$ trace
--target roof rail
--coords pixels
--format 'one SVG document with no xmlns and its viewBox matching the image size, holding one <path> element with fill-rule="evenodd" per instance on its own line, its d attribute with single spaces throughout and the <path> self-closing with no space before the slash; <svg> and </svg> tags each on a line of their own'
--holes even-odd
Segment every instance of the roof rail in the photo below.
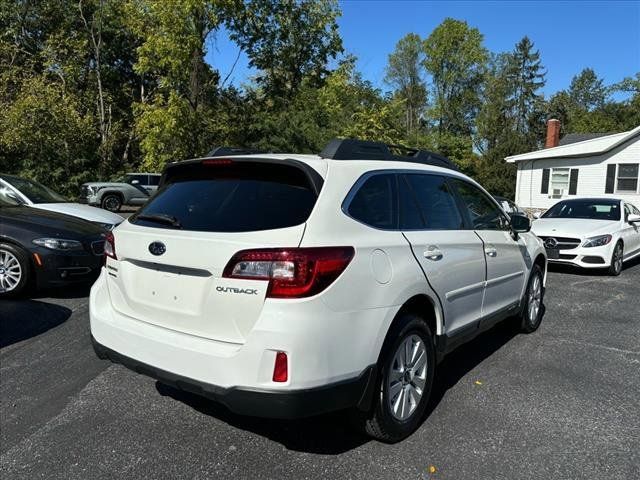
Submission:
<svg viewBox="0 0 640 480">
<path fill-rule="evenodd" d="M 454 163 L 445 157 L 433 152 L 398 145 L 386 144 L 382 142 L 360 140 L 356 139 L 336 139 L 330 141 L 320 153 L 319 157 L 337 160 L 384 160 L 401 161 L 425 164 L 446 168 L 458 171 L 459 170 Z M 394 151 L 402 153 L 399 155 L 394 154 Z"/>
<path fill-rule="evenodd" d="M 246 148 L 241 147 L 219 146 L 220 147 L 215 147 L 206 155 L 209 157 L 231 156 L 234 155 L 244 155 L 253 154 L 266 153 L 263 151 Z"/>
</svg>

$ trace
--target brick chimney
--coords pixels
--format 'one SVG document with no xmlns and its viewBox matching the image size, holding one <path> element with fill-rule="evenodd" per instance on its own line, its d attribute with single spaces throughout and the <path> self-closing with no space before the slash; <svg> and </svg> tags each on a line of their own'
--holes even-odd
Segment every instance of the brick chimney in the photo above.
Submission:
<svg viewBox="0 0 640 480">
<path fill-rule="evenodd" d="M 556 119 L 549 119 L 547 123 L 547 131 L 545 144 L 545 148 L 551 148 L 555 147 L 559 145 L 560 129 L 560 121 Z"/>
</svg>

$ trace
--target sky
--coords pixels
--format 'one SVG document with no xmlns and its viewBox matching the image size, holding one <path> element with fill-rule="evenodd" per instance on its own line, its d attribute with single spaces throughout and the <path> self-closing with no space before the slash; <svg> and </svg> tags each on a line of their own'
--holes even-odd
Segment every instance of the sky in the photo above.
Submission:
<svg viewBox="0 0 640 480">
<path fill-rule="evenodd" d="M 358 68 L 365 78 L 384 91 L 389 90 L 383 79 L 388 56 L 402 37 L 409 33 L 416 33 L 424 38 L 447 17 L 464 20 L 471 26 L 479 29 L 484 36 L 484 44 L 492 52 L 510 51 L 523 36 L 527 35 L 539 50 L 542 62 L 547 71 L 544 93 L 548 96 L 569 86 L 572 77 L 589 66 L 609 85 L 640 72 L 640 0 L 636 1 L 466 1 L 343 0 L 339 3 L 343 13 L 338 22 L 345 52 L 358 57 Z M 254 74 L 242 52 L 233 71 L 232 66 L 238 55 L 239 49 L 221 30 L 208 49 L 206 60 L 219 70 L 223 79 L 230 73 L 227 82 L 240 86 Z"/>
</svg>

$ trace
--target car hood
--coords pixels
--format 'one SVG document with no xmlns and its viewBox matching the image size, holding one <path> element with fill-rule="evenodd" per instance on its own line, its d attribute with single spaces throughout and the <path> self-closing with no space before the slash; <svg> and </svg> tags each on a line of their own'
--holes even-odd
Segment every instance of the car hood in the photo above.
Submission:
<svg viewBox="0 0 640 480">
<path fill-rule="evenodd" d="M 0 208 L 0 225 L 4 220 L 8 223 L 33 232 L 40 233 L 44 236 L 75 239 L 100 236 L 105 230 L 93 223 L 71 216 L 55 212 L 23 206 L 19 207 L 4 207 Z"/>
<path fill-rule="evenodd" d="M 584 238 L 600 234 L 610 233 L 617 230 L 619 221 L 563 218 L 541 218 L 533 221 L 531 229 L 536 235 L 541 236 Z"/>
<path fill-rule="evenodd" d="M 118 225 L 125 219 L 117 214 L 105 210 L 90 206 L 77 203 L 43 203 L 41 204 L 34 204 L 33 207 L 44 210 L 56 212 L 80 218 L 91 222 Z"/>
</svg>

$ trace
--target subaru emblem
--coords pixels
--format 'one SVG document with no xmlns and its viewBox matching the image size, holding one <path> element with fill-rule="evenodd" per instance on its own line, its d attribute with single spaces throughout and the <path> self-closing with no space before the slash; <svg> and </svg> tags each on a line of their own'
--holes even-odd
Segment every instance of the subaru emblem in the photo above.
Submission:
<svg viewBox="0 0 640 480">
<path fill-rule="evenodd" d="M 161 242 L 156 241 L 151 243 L 148 248 L 150 253 L 156 256 L 160 256 L 166 252 L 166 246 Z"/>
</svg>

